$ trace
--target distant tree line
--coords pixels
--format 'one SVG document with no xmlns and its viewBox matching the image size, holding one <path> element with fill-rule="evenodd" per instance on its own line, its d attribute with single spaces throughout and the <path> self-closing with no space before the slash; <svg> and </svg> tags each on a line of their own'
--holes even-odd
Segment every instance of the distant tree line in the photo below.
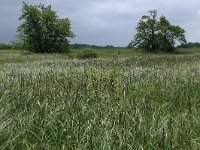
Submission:
<svg viewBox="0 0 200 150">
<path fill-rule="evenodd" d="M 10 49 L 11 47 L 11 45 L 10 44 L 0 43 L 0 50 L 5 49 Z"/>
<path fill-rule="evenodd" d="M 119 49 L 124 48 L 126 47 L 116 47 L 112 45 L 101 46 L 86 44 L 80 44 L 74 43 L 76 44 L 70 44 L 70 48 L 73 49 L 81 49 L 86 48 L 101 49 L 106 49 L 104 48 L 109 49 L 118 49 L 121 48 Z"/>
<path fill-rule="evenodd" d="M 200 48 L 200 43 L 198 42 L 192 43 L 194 42 L 187 42 L 189 43 L 184 43 L 177 46 L 177 48 Z"/>
</svg>

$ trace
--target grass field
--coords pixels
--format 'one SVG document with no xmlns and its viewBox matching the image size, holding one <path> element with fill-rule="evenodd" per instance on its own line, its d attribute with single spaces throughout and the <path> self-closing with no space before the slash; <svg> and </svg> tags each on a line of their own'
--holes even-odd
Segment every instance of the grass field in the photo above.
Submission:
<svg viewBox="0 0 200 150">
<path fill-rule="evenodd" d="M 25 149 L 36 150 L 48 149 L 57 150 L 92 150 L 96 149 L 101 150 L 140 150 L 166 149 L 183 150 L 183 149 L 196 150 L 200 149 L 200 54 L 197 49 L 190 50 L 179 50 L 178 54 L 146 54 L 129 50 L 118 50 L 107 52 L 106 50 L 97 52 L 101 58 L 84 60 L 74 59 L 79 52 L 72 52 L 69 56 L 56 54 L 55 55 L 39 54 L 33 54 L 21 51 L 5 50 L 0 51 L 0 150 L 14 149 L 21 150 Z"/>
</svg>

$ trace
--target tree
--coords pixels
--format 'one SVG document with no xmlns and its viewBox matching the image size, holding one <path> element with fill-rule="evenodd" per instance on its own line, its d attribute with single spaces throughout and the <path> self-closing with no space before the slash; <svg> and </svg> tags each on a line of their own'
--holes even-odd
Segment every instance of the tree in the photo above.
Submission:
<svg viewBox="0 0 200 150">
<path fill-rule="evenodd" d="M 160 20 L 158 24 L 158 35 L 157 33 L 158 39 L 158 45 L 160 50 L 167 52 L 172 52 L 174 51 L 176 42 L 182 43 L 186 43 L 185 34 L 184 36 L 185 31 L 179 26 L 171 25 L 169 21 L 163 16 L 159 18 L 161 19 Z"/>
<path fill-rule="evenodd" d="M 185 43 L 186 41 L 184 33 L 186 32 L 179 26 L 171 25 L 170 22 L 163 16 L 160 17 L 158 21 L 157 16 L 157 12 L 156 10 L 152 10 L 150 11 L 149 12 L 150 16 L 142 16 L 141 20 L 139 22 L 136 28 L 137 33 L 132 41 L 129 45 L 130 46 L 131 45 L 136 48 L 143 49 L 146 51 L 152 52 L 161 51 L 169 52 L 173 52 L 175 48 L 175 44 L 178 42 L 181 43 Z"/>
<path fill-rule="evenodd" d="M 18 28 L 19 35 L 18 35 L 23 42 L 25 46 L 26 49 L 37 53 L 60 53 L 67 52 L 69 47 L 69 39 L 67 38 L 71 38 L 75 36 L 71 30 L 71 24 L 69 18 L 61 19 L 57 16 L 56 12 L 52 10 L 51 6 L 46 7 L 42 4 L 38 5 L 30 5 L 24 2 L 23 3 L 22 14 L 20 18 L 23 22 Z"/>
</svg>

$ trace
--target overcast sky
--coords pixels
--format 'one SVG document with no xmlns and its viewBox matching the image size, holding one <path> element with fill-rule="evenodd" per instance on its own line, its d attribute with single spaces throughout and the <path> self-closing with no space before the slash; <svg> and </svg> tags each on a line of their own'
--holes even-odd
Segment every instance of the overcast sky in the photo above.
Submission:
<svg viewBox="0 0 200 150">
<path fill-rule="evenodd" d="M 103 45 L 126 46 L 130 41 L 133 37 L 135 33 L 135 28 L 138 22 L 142 15 L 147 14 L 147 11 L 154 9 L 158 10 L 158 15 L 163 15 L 167 17 L 172 24 L 179 25 L 186 30 L 186 36 L 188 41 L 195 42 L 200 42 L 200 0 L 24 0 L 26 2 L 37 4 L 42 3 L 48 5 L 52 5 L 53 10 L 57 11 L 59 16 L 63 18 L 70 18 L 71 22 L 72 30 L 75 33 L 76 37 L 70 41 L 73 43 L 83 43 L 88 44 Z M 18 20 L 21 12 L 22 2 L 23 0 L 0 0 L 0 43 L 4 42 L 8 42 L 15 39 L 16 33 L 16 28 L 20 23 Z"/>
</svg>

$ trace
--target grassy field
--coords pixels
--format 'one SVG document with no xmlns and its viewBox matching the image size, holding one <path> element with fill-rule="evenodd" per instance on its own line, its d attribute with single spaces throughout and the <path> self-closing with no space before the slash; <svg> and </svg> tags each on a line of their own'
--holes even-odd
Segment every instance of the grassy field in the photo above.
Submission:
<svg viewBox="0 0 200 150">
<path fill-rule="evenodd" d="M 69 56 L 61 55 L 33 54 L 21 51 L 5 50 L 0 51 L 0 150 L 14 149 L 21 150 L 25 149 L 36 150 L 48 149 L 57 150 L 92 150 L 96 149 L 101 150 L 134 150 L 139 149 L 143 150 L 164 149 L 184 150 L 182 149 L 196 150 L 200 149 L 200 54 L 197 49 L 190 50 L 179 50 L 178 54 L 146 54 L 129 50 L 121 51 L 123 50 L 103 51 L 98 51 L 100 58 L 84 60 L 75 59 L 78 52 L 74 50 Z"/>
</svg>

